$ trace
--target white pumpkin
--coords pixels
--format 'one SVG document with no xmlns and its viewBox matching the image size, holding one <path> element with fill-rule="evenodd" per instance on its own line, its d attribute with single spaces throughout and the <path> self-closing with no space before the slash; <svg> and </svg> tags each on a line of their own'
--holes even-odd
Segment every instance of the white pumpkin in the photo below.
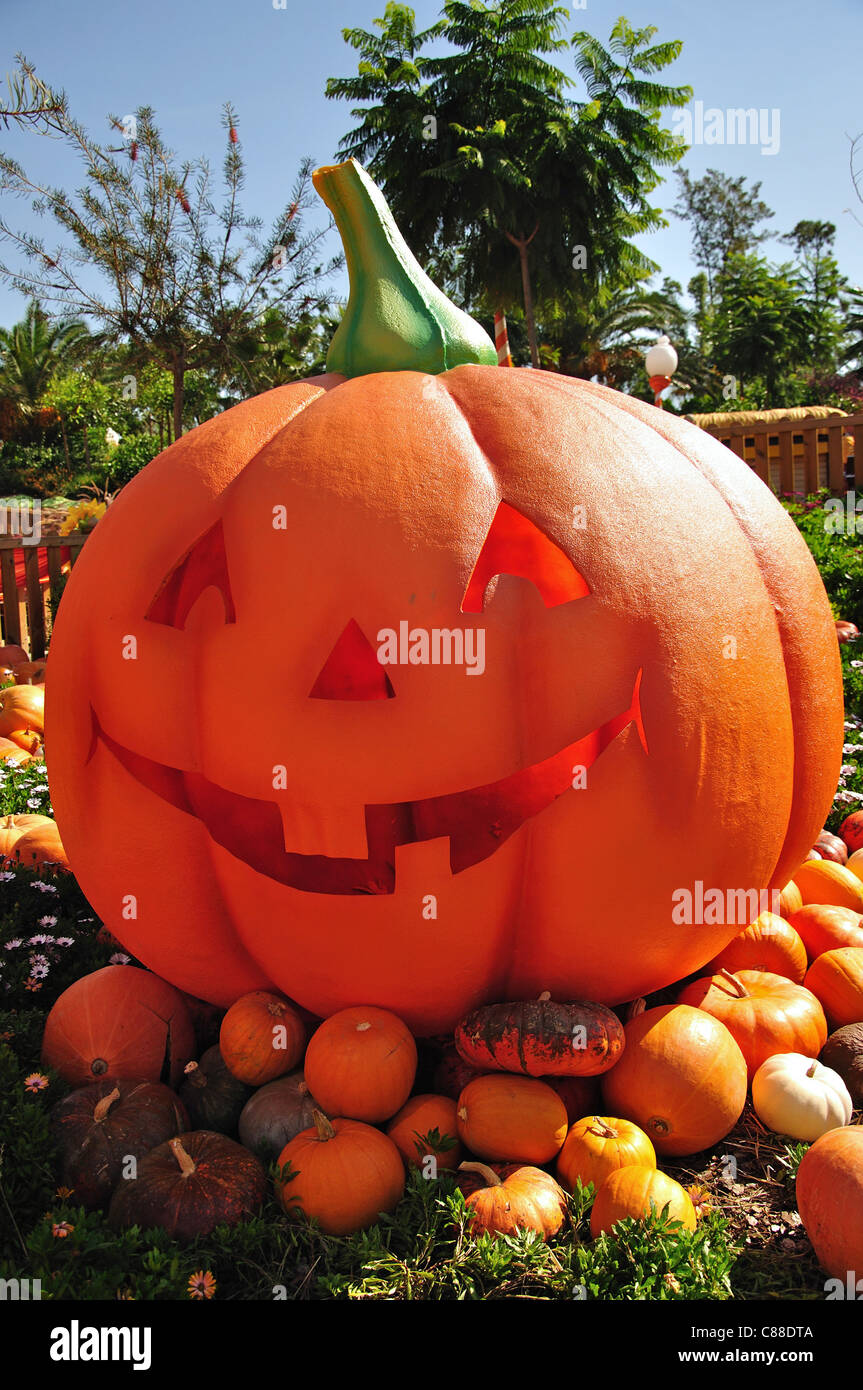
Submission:
<svg viewBox="0 0 863 1390">
<path fill-rule="evenodd" d="M 813 1141 L 830 1130 L 850 1124 L 853 1108 L 852 1099 L 844 1082 L 838 1073 L 814 1059 L 795 1053 L 773 1055 L 759 1067 L 752 1081 L 753 1105 L 760 1119 L 769 1129 L 802 1141 Z"/>
</svg>

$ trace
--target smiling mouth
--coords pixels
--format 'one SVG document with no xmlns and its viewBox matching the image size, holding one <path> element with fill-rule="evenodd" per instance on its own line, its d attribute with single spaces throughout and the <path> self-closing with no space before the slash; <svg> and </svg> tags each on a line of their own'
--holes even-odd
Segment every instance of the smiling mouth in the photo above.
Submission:
<svg viewBox="0 0 863 1390">
<path fill-rule="evenodd" d="M 300 891 L 341 895 L 394 893 L 396 884 L 395 855 L 396 846 L 449 837 L 451 870 L 454 875 L 488 858 L 520 827 L 573 787 L 575 770 L 589 768 L 616 737 L 632 723 L 636 726 L 644 753 L 648 753 L 639 699 L 642 669 L 638 669 L 629 708 L 590 733 L 546 759 L 491 783 L 467 790 L 411 801 L 367 805 L 364 809 L 368 854 L 364 860 L 287 852 L 278 804 L 233 793 L 197 773 L 182 771 L 147 758 L 120 745 L 102 729 L 92 708 L 93 736 L 88 762 L 100 742 L 135 780 L 168 803 L 199 820 L 214 841 L 257 872 Z"/>
</svg>

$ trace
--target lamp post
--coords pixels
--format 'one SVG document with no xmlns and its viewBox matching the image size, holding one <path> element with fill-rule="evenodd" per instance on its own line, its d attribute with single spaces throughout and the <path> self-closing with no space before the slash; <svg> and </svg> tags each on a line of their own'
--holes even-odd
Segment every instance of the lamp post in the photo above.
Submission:
<svg viewBox="0 0 863 1390">
<path fill-rule="evenodd" d="M 678 365 L 678 356 L 667 335 L 662 334 L 646 354 L 645 365 L 650 385 L 654 392 L 656 406 L 662 408 L 661 394 L 671 383 L 671 378 Z"/>
</svg>

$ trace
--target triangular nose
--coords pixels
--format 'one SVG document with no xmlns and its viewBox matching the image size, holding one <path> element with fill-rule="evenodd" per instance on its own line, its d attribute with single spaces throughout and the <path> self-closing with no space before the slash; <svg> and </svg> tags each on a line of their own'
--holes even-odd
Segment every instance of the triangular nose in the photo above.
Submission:
<svg viewBox="0 0 863 1390">
<path fill-rule="evenodd" d="M 310 693 L 310 698 L 337 700 L 372 700 L 393 698 L 395 693 L 374 649 L 355 619 L 351 619 L 344 628 L 319 674 Z"/>
</svg>

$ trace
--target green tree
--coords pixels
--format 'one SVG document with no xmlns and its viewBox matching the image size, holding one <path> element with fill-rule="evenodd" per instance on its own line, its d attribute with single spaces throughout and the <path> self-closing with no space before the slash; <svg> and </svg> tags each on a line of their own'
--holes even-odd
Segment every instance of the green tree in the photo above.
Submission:
<svg viewBox="0 0 863 1390">
<path fill-rule="evenodd" d="M 802 283 L 795 269 L 789 266 L 772 267 L 758 256 L 733 254 L 727 260 L 714 327 L 715 360 L 720 369 L 731 374 L 745 384 L 750 378 L 762 378 L 765 386 L 765 404 L 769 408 L 779 403 L 777 388 L 783 375 L 790 373 L 806 359 L 812 322 L 803 300 Z"/>
<path fill-rule="evenodd" d="M 14 402 L 24 414 L 30 414 L 40 406 L 45 390 L 54 375 L 80 357 L 90 338 L 84 323 L 66 320 L 50 321 L 37 301 L 33 300 L 28 305 L 24 319 L 10 329 L 0 329 L 0 395 Z"/>
<path fill-rule="evenodd" d="M 810 332 L 808 364 L 821 373 L 836 370 L 844 331 L 841 307 L 841 292 L 846 284 L 832 250 L 836 232 L 835 224 L 802 219 L 790 232 L 778 238 L 795 249 L 800 276 L 804 289 L 804 301 L 809 314 Z"/>
<path fill-rule="evenodd" d="M 121 143 L 110 146 L 99 143 L 71 116 L 65 103 L 55 119 L 63 141 L 85 167 L 85 187 L 73 194 L 40 183 L 8 156 L 0 154 L 0 184 L 6 192 L 34 200 L 36 210 L 59 226 L 63 242 L 49 248 L 41 237 L 13 228 L 6 213 L 0 215 L 0 239 L 11 248 L 15 264 L 0 262 L 0 274 L 15 287 L 100 324 L 108 340 L 129 343 L 139 367 L 151 357 L 172 373 L 174 435 L 182 434 L 184 385 L 187 371 L 197 368 L 232 370 L 238 339 L 244 339 L 261 310 L 272 302 L 291 315 L 303 297 L 326 307 L 322 279 L 340 262 L 319 260 L 319 246 L 327 228 L 304 230 L 304 212 L 314 203 L 310 160 L 302 163 L 288 204 L 266 237 L 261 234 L 261 220 L 243 212 L 244 167 L 235 113 L 229 104 L 224 107 L 225 150 L 221 207 L 215 205 L 210 168 L 204 159 L 179 161 L 163 140 L 149 107 L 140 107 L 132 118 L 109 120 Z M 93 287 L 92 268 L 98 270 L 101 289 Z"/>
<path fill-rule="evenodd" d="M 71 468 L 69 432 L 80 434 L 87 470 L 91 471 L 93 464 L 90 449 L 90 430 L 99 427 L 104 429 L 111 419 L 112 394 L 107 384 L 95 378 L 85 370 L 78 369 L 69 371 L 55 377 L 45 390 L 41 398 L 41 404 L 55 411 L 60 420 L 67 467 Z"/>
<path fill-rule="evenodd" d="M 470 307 L 509 306 L 522 298 L 533 364 L 540 363 L 534 305 L 553 303 L 568 291 L 590 294 L 602 283 L 626 274 L 644 277 L 655 267 L 635 249 L 630 237 L 662 222 L 646 197 L 658 181 L 657 165 L 675 162 L 683 151 L 660 121 L 662 107 L 686 104 L 692 91 L 658 85 L 652 77 L 680 54 L 680 43 L 653 44 L 654 28 L 634 30 L 624 18 L 616 22 L 607 48 L 583 32 L 572 37 L 587 99 L 577 103 L 568 96 L 571 79 L 548 59 L 568 46 L 561 30 L 569 12 L 550 0 L 446 0 L 440 22 L 422 35 L 415 32 L 413 12 L 404 6 L 389 4 L 376 34 L 346 29 L 344 38 L 361 53 L 358 76 L 327 81 L 327 96 L 365 102 L 351 111 L 358 123 L 341 141 L 341 152 L 364 161 L 381 184 L 409 243 L 426 262 L 444 258 L 444 247 L 460 247 L 459 273 Z M 454 52 L 429 57 L 419 51 L 430 37 L 447 40 Z M 588 263 L 575 263 L 582 247 Z"/>
<path fill-rule="evenodd" d="M 759 225 L 775 215 L 759 197 L 760 181 L 747 188 L 745 176 L 733 178 L 716 169 L 709 169 L 701 179 L 693 179 L 685 169 L 675 171 L 679 182 L 679 198 L 672 212 L 689 223 L 692 235 L 693 260 L 706 274 L 707 310 L 713 309 L 720 285 L 732 257 L 747 256 L 770 234 Z"/>
</svg>

